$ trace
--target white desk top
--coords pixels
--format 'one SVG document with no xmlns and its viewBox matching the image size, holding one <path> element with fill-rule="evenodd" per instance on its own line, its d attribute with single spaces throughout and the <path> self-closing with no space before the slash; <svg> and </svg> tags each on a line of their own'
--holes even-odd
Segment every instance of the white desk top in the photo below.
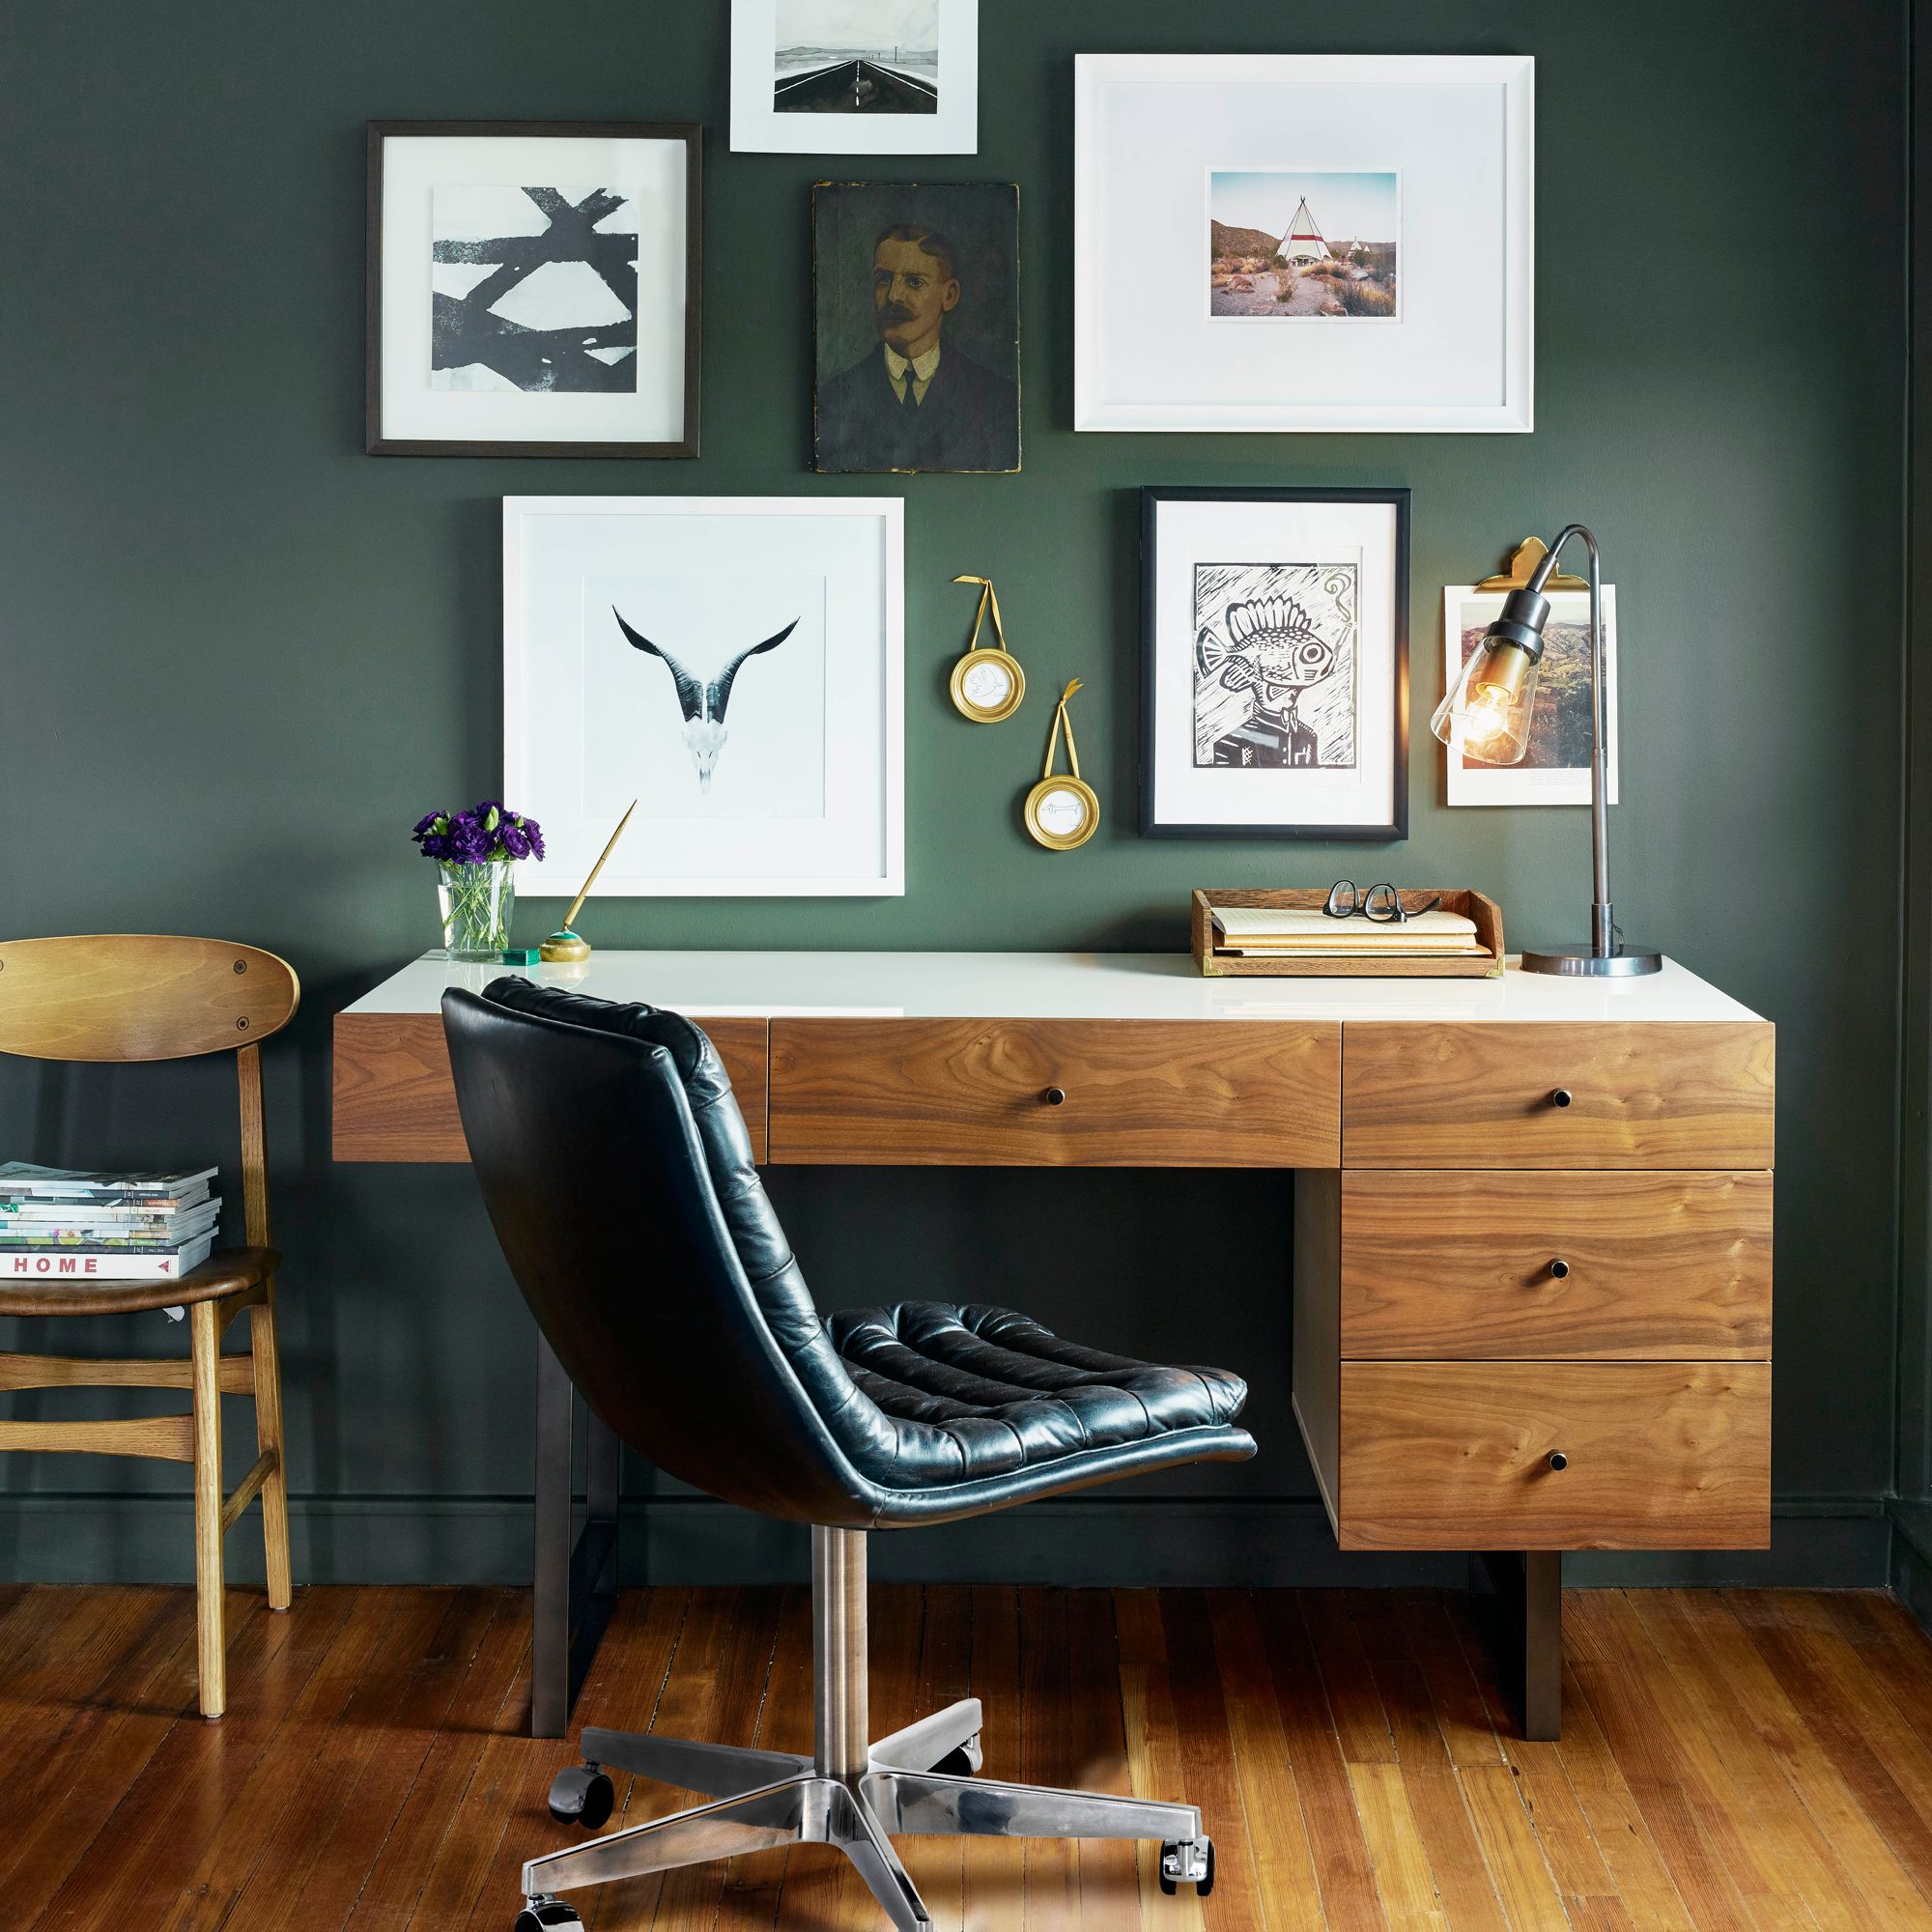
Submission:
<svg viewBox="0 0 1932 1932">
<path fill-rule="evenodd" d="M 1187 953 L 748 952 L 611 952 L 577 966 L 537 966 L 524 976 L 616 1002 L 644 1001 L 701 1017 L 843 1015 L 920 1017 L 1588 1022 L 1752 1021 L 1760 1016 L 1671 960 L 1654 977 L 1598 981 L 1523 974 L 1513 965 L 1493 980 L 1206 979 Z M 481 987 L 514 968 L 451 962 L 435 952 L 412 961 L 346 1009 L 353 1014 L 434 1012 L 446 986 Z"/>
</svg>

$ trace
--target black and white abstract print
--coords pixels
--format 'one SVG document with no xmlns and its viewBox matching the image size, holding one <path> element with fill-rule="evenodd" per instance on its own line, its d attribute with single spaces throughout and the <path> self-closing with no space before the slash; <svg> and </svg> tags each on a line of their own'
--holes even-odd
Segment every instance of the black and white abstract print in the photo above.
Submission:
<svg viewBox="0 0 1932 1932">
<path fill-rule="evenodd" d="M 625 194 L 606 187 L 454 186 L 433 190 L 431 388 L 448 390 L 596 393 L 636 393 L 639 216 Z"/>
<path fill-rule="evenodd" d="M 1357 643 L 1360 564 L 1350 563 L 1197 563 L 1195 567 L 1194 763 L 1201 768 L 1351 768 L 1357 756 Z"/>
</svg>

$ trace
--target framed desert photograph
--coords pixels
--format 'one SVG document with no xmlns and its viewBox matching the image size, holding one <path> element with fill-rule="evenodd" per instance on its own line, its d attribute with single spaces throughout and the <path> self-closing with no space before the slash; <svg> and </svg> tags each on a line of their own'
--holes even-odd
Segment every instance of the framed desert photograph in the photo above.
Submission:
<svg viewBox="0 0 1932 1932">
<path fill-rule="evenodd" d="M 1088 431 L 1529 432 L 1533 419 L 1534 63 L 1526 56 L 1133 55 L 1075 56 L 1074 428 Z"/>
<path fill-rule="evenodd" d="M 1392 322 L 1399 318 L 1400 176 L 1392 171 L 1306 171 L 1288 169 L 1218 169 L 1208 172 L 1208 310 L 1213 318 L 1238 321 Z"/>
<path fill-rule="evenodd" d="M 1405 489 L 1149 489 L 1142 491 L 1143 641 L 1142 830 L 1151 836 L 1392 840 L 1406 834 L 1408 492 Z"/>
<path fill-rule="evenodd" d="M 1447 803 L 1451 806 L 1590 806 L 1592 739 L 1589 598 L 1586 590 L 1550 590 L 1550 612 L 1544 629 L 1545 645 L 1527 750 L 1520 764 L 1490 765 L 1447 747 Z M 1502 613 L 1504 596 L 1455 584 L 1444 589 L 1444 689 L 1452 688 L 1491 622 Z M 1607 758 L 1606 803 L 1617 803 L 1619 727 L 1616 592 L 1613 584 L 1603 585 L 1605 702 Z"/>
<path fill-rule="evenodd" d="M 543 874 L 565 896 L 587 870 L 629 801 L 637 814 L 597 884 L 600 893 L 663 896 L 898 895 L 903 894 L 902 504 L 897 498 L 652 497 L 509 497 L 504 500 L 504 784 L 545 826 Z"/>
<path fill-rule="evenodd" d="M 375 122 L 368 128 L 366 447 L 370 454 L 694 457 L 698 453 L 700 133 L 695 125 Z"/>
<path fill-rule="evenodd" d="M 977 150 L 978 0 L 732 0 L 732 148 L 741 152 L 891 154 L 972 153 Z"/>
<path fill-rule="evenodd" d="M 813 190 L 814 467 L 821 471 L 1017 471 L 1021 462 L 1018 317 L 1018 188 L 1010 184 L 820 183 Z"/>
</svg>

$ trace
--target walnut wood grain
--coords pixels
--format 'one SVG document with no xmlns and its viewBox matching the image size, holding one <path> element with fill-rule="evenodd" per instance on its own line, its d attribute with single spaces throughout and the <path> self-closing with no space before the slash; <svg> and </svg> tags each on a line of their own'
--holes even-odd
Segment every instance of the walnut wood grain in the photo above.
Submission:
<svg viewBox="0 0 1932 1932">
<path fill-rule="evenodd" d="M 183 1058 L 249 1045 L 286 1026 L 299 1003 L 299 982 L 287 961 L 254 947 L 194 937 L 112 934 L 19 940 L 0 943 L 0 1053 L 60 1061 L 123 1063 Z"/>
<path fill-rule="evenodd" d="M 1346 1030 L 1343 1157 L 1349 1167 L 1760 1169 L 1773 1167 L 1774 1028 L 1766 1022 L 1605 1023 L 1538 1024 L 1350 1023 Z"/>
<path fill-rule="evenodd" d="M 869 1018 L 779 1018 L 771 1023 L 771 1157 L 775 1163 L 1324 1168 L 1338 1164 L 1340 1027 L 1335 1023 L 1083 1021 Z"/>
<path fill-rule="evenodd" d="M 343 1013 L 335 1017 L 333 1057 L 333 1157 L 340 1161 L 469 1162 L 440 1013 Z M 714 1041 L 725 1065 L 747 1123 L 755 1160 L 766 1159 L 767 1022 L 762 1018 L 693 1016 Z"/>
<path fill-rule="evenodd" d="M 1341 1371 L 1339 1543 L 1348 1549 L 1757 1548 L 1769 1546 L 1771 1371 L 1769 1363 L 1344 1362 Z M 1552 1452 L 1568 1458 L 1560 1473 L 1548 1464 Z"/>
<path fill-rule="evenodd" d="M 1344 1357 L 1435 1358 L 1765 1359 L 1772 1352 L 1772 1175 L 1764 1173 L 1531 1173 L 1353 1170 L 1341 1182 L 1340 1352 Z"/>
</svg>

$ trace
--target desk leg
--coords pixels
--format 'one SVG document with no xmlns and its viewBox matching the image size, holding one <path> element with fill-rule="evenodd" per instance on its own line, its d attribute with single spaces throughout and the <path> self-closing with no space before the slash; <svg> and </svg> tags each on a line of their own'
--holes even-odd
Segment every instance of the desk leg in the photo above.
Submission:
<svg viewBox="0 0 1932 1932">
<path fill-rule="evenodd" d="M 545 1738 L 564 1737 L 575 1699 L 617 1597 L 619 1439 L 593 1412 L 586 1417 L 586 1520 L 574 1545 L 571 1534 L 575 1496 L 573 1459 L 574 1386 L 540 1330 L 536 1342 L 536 1438 L 534 1514 L 531 1736 Z"/>
<path fill-rule="evenodd" d="M 1562 1633 L 1561 1628 L 1562 1552 L 1553 1551 L 1487 1552 L 1474 1560 L 1479 1605 L 1486 1604 L 1490 1613 L 1485 1619 L 1507 1687 L 1519 1700 L 1524 1738 L 1533 1741 L 1554 1741 L 1561 1736 Z M 1481 1590 L 1485 1581 L 1493 1588 L 1492 1598 Z"/>
<path fill-rule="evenodd" d="M 572 1698 L 569 1680 L 571 1529 L 574 1490 L 572 1450 L 574 1387 L 541 1330 L 536 1335 L 536 1419 L 532 1632 L 531 1736 L 552 1739 L 564 1736 Z"/>
</svg>

